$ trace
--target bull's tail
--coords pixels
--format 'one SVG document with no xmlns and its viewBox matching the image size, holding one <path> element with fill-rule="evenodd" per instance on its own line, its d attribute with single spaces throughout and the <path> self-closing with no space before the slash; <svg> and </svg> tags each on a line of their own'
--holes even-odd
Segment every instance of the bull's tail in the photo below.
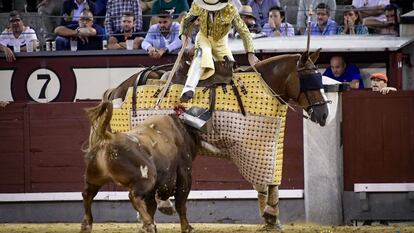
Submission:
<svg viewBox="0 0 414 233">
<path fill-rule="evenodd" d="M 113 107 L 112 102 L 108 99 L 110 91 L 108 89 L 105 93 L 100 104 L 94 107 L 86 109 L 85 110 L 91 124 L 91 130 L 89 140 L 89 146 L 86 150 L 87 152 L 91 150 L 105 140 L 110 139 L 112 134 L 109 130 L 109 125 L 112 117 Z"/>
</svg>

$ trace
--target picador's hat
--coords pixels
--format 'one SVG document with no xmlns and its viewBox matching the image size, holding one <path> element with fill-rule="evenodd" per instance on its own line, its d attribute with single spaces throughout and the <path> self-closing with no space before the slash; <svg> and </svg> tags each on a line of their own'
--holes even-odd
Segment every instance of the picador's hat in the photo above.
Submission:
<svg viewBox="0 0 414 233">
<path fill-rule="evenodd" d="M 202 8 L 209 11 L 217 11 L 223 9 L 229 2 L 229 0 L 195 0 L 195 3 Z"/>
</svg>

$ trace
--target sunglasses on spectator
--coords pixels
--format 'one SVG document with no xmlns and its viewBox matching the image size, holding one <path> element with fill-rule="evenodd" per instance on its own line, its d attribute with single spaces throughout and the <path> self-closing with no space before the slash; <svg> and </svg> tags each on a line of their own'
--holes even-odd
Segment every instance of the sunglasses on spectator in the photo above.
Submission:
<svg viewBox="0 0 414 233">
<path fill-rule="evenodd" d="M 88 17 L 82 17 L 81 16 L 80 21 L 92 21 L 92 18 Z"/>
<path fill-rule="evenodd" d="M 14 19 L 10 19 L 9 22 L 12 23 L 19 22 L 22 20 L 18 18 Z"/>
</svg>

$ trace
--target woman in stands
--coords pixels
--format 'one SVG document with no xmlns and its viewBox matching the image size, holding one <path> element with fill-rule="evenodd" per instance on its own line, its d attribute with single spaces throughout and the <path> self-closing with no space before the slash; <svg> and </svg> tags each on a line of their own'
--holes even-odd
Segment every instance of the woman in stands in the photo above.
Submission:
<svg viewBox="0 0 414 233">
<path fill-rule="evenodd" d="M 340 34 L 345 35 L 343 34 L 352 35 L 367 35 L 368 33 L 368 28 L 364 25 L 362 23 L 356 7 L 352 5 L 349 5 L 344 7 L 343 16 L 343 25 L 339 26 L 337 34 Z"/>
</svg>

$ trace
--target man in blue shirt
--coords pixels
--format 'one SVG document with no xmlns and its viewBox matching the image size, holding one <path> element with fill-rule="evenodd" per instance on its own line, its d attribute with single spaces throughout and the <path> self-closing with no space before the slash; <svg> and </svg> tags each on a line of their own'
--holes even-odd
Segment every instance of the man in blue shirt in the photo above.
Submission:
<svg viewBox="0 0 414 233">
<path fill-rule="evenodd" d="M 161 10 L 158 24 L 155 24 L 150 27 L 144 40 L 142 43 L 141 47 L 149 53 L 150 57 L 155 58 L 160 58 L 163 54 L 177 52 L 181 48 L 182 44 L 181 40 L 179 38 L 179 32 L 180 24 L 176 22 L 173 22 L 172 15 L 174 14 L 173 10 Z"/>
<path fill-rule="evenodd" d="M 77 50 L 101 50 L 104 33 L 103 28 L 98 25 L 93 23 L 93 15 L 91 11 L 85 9 L 82 12 L 78 24 L 70 24 L 66 26 L 58 26 L 55 30 L 56 36 L 56 46 L 57 50 L 70 50 L 70 40 L 77 40 Z"/>
<path fill-rule="evenodd" d="M 358 67 L 353 64 L 347 63 L 345 61 L 343 57 L 341 56 L 332 56 L 330 60 L 330 67 L 328 67 L 322 75 L 327 76 L 340 82 L 343 82 L 350 83 L 350 87 L 354 89 L 363 89 L 364 87 L 360 72 Z"/>
<path fill-rule="evenodd" d="M 319 3 L 315 9 L 316 9 L 316 21 L 312 22 L 311 25 L 311 35 L 335 35 L 337 31 L 337 23 L 331 19 L 330 18 L 330 10 L 329 6 L 324 3 Z M 307 27 L 305 34 L 306 34 L 309 29 Z"/>
</svg>

